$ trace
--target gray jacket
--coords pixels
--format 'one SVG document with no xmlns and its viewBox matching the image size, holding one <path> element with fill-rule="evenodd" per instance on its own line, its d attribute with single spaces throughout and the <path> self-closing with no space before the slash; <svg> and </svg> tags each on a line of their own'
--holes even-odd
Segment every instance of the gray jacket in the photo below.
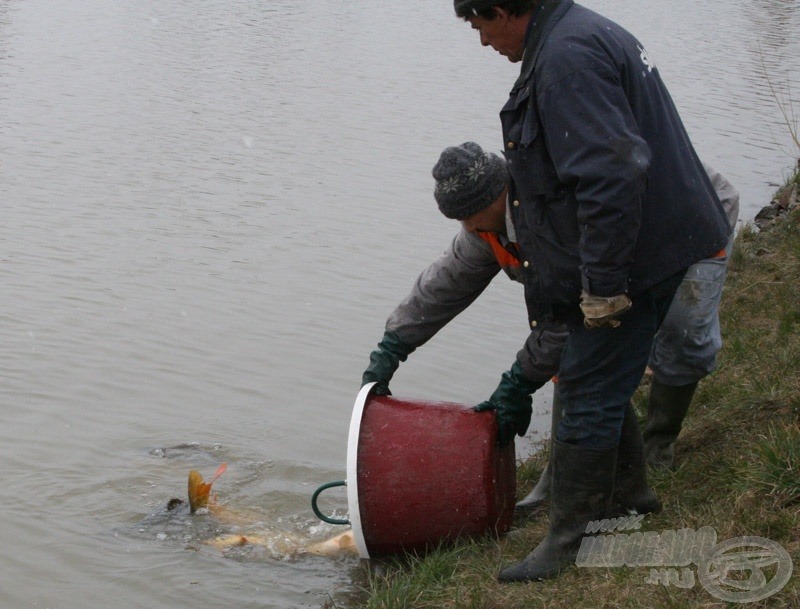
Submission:
<svg viewBox="0 0 800 609">
<path fill-rule="evenodd" d="M 450 321 L 469 306 L 484 290 L 501 269 L 513 280 L 520 281 L 520 272 L 512 266 L 501 265 L 488 242 L 476 235 L 462 229 L 456 235 L 443 255 L 422 272 L 415 282 L 410 292 L 388 318 L 385 331 L 393 331 L 407 344 L 416 348 L 424 344 Z M 539 327 L 530 333 L 525 345 L 517 356 L 526 377 L 532 382 L 544 384 L 550 379 L 558 368 L 562 349 L 567 337 L 567 329 L 561 324 L 552 324 Z M 513 238 L 514 233 L 509 212 L 506 216 L 507 235 Z M 519 323 L 525 323 L 522 316 Z M 511 241 L 507 238 L 500 240 Z"/>
</svg>

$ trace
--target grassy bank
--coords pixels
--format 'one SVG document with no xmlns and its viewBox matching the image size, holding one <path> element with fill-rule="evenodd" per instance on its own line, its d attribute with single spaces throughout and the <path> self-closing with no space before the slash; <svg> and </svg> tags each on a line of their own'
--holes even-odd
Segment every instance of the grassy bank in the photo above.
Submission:
<svg viewBox="0 0 800 609">
<path fill-rule="evenodd" d="M 426 554 L 371 567 L 363 606 L 372 609 L 429 608 L 633 608 L 800 607 L 800 297 L 800 208 L 795 208 L 761 233 L 745 226 L 739 233 L 730 265 L 721 311 L 724 345 L 716 372 L 701 382 L 676 448 L 677 472 L 651 477 L 651 482 L 665 504 L 662 514 L 646 517 L 641 530 L 655 532 L 709 526 L 716 530 L 718 542 L 741 536 L 758 536 L 777 542 L 792 556 L 795 575 L 781 591 L 771 597 L 745 605 L 721 602 L 698 582 L 688 589 L 645 582 L 651 572 L 648 567 L 570 568 L 555 580 L 541 583 L 501 585 L 495 580 L 499 568 L 521 559 L 542 539 L 547 527 L 546 509 L 516 520 L 514 530 L 503 539 L 471 541 Z M 519 467 L 519 494 L 527 493 L 543 467 L 547 455 L 541 454 Z M 647 393 L 644 381 L 634 400 L 638 411 L 645 412 Z M 774 566 L 763 569 L 768 581 L 775 572 Z M 800 175 L 789 179 L 800 185 Z"/>
</svg>

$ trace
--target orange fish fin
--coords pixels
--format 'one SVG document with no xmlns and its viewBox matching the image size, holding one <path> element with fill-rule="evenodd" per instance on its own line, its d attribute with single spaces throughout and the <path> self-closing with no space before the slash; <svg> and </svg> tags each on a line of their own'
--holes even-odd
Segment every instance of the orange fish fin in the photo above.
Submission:
<svg viewBox="0 0 800 609">
<path fill-rule="evenodd" d="M 211 479 L 207 482 L 204 481 L 200 473 L 194 469 L 190 471 L 188 479 L 188 492 L 191 514 L 197 510 L 206 507 L 209 502 L 209 497 L 212 485 L 227 469 L 227 464 L 224 463 L 219 466 Z"/>
<path fill-rule="evenodd" d="M 210 486 L 205 483 L 200 473 L 195 470 L 191 470 L 188 477 L 188 491 L 190 510 L 193 513 L 207 504 Z"/>
<path fill-rule="evenodd" d="M 215 482 L 227 469 L 227 463 L 223 462 L 217 469 L 212 477 L 208 482 L 209 486 Z"/>
</svg>

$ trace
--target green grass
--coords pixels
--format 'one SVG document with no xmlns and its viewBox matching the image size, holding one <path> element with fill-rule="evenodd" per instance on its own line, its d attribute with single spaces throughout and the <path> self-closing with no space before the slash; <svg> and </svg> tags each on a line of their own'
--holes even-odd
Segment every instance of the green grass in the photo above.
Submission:
<svg viewBox="0 0 800 609">
<path fill-rule="evenodd" d="M 771 424 L 765 433 L 756 440 L 754 448 L 759 458 L 745 465 L 740 471 L 741 492 L 765 493 L 772 501 L 773 508 L 778 509 L 795 507 L 800 510 L 800 426 L 783 423 Z"/>
<path fill-rule="evenodd" d="M 570 568 L 554 581 L 528 584 L 498 584 L 495 576 L 501 567 L 522 559 L 543 537 L 548 527 L 545 508 L 516 519 L 514 529 L 502 539 L 473 540 L 435 550 L 423 556 L 404 557 L 368 567 L 363 599 L 352 606 L 373 609 L 435 608 L 439 609 L 618 608 L 686 609 L 699 607 L 800 608 L 800 447 L 800 207 L 763 233 L 746 226 L 739 232 L 731 261 L 721 309 L 724 344 L 716 372 L 702 381 L 676 447 L 677 471 L 650 476 L 650 480 L 665 505 L 662 514 L 645 518 L 643 530 L 654 531 L 712 526 L 719 541 L 746 535 L 764 537 L 782 545 L 793 559 L 795 575 L 780 592 L 764 600 L 744 605 L 719 601 L 698 583 L 689 589 L 647 584 L 648 568 Z M 518 467 L 518 495 L 528 493 L 547 460 L 546 449 Z M 633 400 L 640 412 L 646 402 L 646 380 Z"/>
</svg>

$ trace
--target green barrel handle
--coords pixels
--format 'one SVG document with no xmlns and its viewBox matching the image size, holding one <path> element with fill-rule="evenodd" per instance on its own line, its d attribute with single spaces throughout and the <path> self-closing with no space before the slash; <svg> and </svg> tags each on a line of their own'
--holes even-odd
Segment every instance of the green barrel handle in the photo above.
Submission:
<svg viewBox="0 0 800 609">
<path fill-rule="evenodd" d="M 327 489 L 342 486 L 346 486 L 346 480 L 339 480 L 321 485 L 314 493 L 311 500 L 312 509 L 318 518 L 327 523 L 337 525 L 350 525 L 350 521 L 346 519 L 338 519 L 329 517 L 321 513 L 317 505 L 317 499 L 321 492 Z"/>
</svg>

